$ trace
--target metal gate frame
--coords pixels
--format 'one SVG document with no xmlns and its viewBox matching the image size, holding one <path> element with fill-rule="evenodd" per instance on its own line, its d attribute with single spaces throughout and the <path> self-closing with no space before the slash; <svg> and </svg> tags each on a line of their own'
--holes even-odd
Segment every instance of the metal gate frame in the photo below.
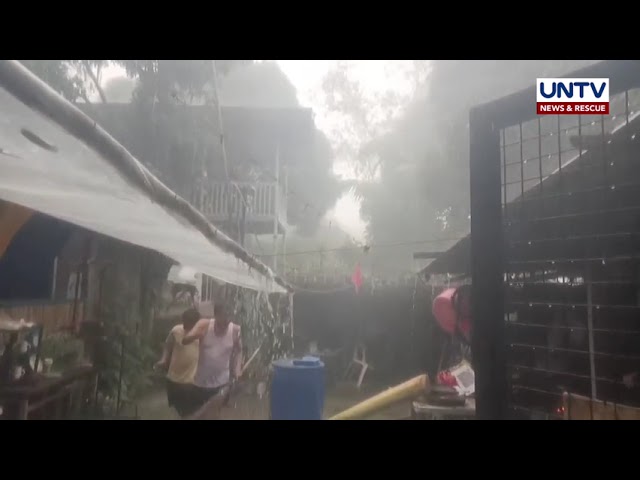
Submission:
<svg viewBox="0 0 640 480">
<path fill-rule="evenodd" d="M 472 341 L 476 379 L 476 408 L 478 419 L 505 419 L 507 415 L 507 401 L 508 397 L 504 307 L 504 241 L 502 219 L 502 203 L 500 129 L 536 118 L 536 102 L 535 79 L 531 78 L 531 87 L 487 104 L 474 107 L 470 112 L 470 194 L 471 216 L 471 268 L 473 289 L 472 310 L 475 331 Z M 602 62 L 562 76 L 568 78 L 610 78 L 610 96 L 640 86 L 640 60 L 613 60 Z"/>
</svg>

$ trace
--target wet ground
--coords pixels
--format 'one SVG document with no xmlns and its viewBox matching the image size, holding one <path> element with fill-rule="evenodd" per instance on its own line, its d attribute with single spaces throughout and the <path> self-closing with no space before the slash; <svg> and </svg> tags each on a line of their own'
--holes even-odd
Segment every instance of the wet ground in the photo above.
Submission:
<svg viewBox="0 0 640 480">
<path fill-rule="evenodd" d="M 328 418 L 388 388 L 391 385 L 365 385 L 359 390 L 351 383 L 343 383 L 330 388 L 327 392 L 325 400 L 324 417 Z M 269 416 L 269 406 L 268 395 L 259 400 L 257 395 L 247 391 L 236 394 L 232 397 L 228 407 L 223 408 L 221 412 L 221 420 L 267 420 Z M 174 411 L 168 407 L 165 391 L 159 390 L 138 401 L 138 416 L 144 420 L 175 420 L 180 419 Z M 392 406 L 367 418 L 371 420 L 383 420 L 406 419 L 410 413 L 410 407 L 409 402 L 403 402 Z"/>
</svg>

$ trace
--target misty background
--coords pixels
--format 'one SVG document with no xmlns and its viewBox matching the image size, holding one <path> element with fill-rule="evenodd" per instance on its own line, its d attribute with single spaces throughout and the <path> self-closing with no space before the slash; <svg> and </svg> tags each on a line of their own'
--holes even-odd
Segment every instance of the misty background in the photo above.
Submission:
<svg viewBox="0 0 640 480">
<path fill-rule="evenodd" d="M 312 155 L 302 161 L 291 174 L 290 186 L 299 196 L 289 201 L 291 232 L 287 238 L 287 268 L 322 273 L 348 273 L 360 262 L 365 274 L 392 277 L 417 270 L 425 265 L 411 259 L 416 251 L 443 251 L 469 232 L 469 148 L 468 111 L 473 106 L 533 85 L 537 77 L 555 77 L 596 62 L 583 60 L 275 60 L 217 60 L 221 105 L 268 108 L 312 107 L 315 127 Z M 152 112 L 156 105 L 207 104 L 211 97 L 211 61 L 190 60 L 22 60 L 24 64 L 73 103 L 130 103 Z M 257 255 L 273 250 L 271 235 L 247 238 L 247 248 Z"/>
</svg>

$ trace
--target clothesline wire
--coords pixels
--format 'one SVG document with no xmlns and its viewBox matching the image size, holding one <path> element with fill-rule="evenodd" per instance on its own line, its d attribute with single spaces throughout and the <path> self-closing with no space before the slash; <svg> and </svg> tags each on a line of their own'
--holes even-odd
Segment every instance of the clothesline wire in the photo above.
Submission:
<svg viewBox="0 0 640 480">
<path fill-rule="evenodd" d="M 454 238 L 430 239 L 414 241 L 402 242 L 383 244 L 373 244 L 365 246 L 366 250 L 377 248 L 386 248 L 393 247 L 435 243 L 442 242 L 459 241 L 466 237 L 456 237 Z M 292 252 L 273 254 L 268 254 L 260 255 L 265 257 L 302 255 L 334 252 L 363 250 L 363 247 L 341 247 L 329 249 Z"/>
</svg>

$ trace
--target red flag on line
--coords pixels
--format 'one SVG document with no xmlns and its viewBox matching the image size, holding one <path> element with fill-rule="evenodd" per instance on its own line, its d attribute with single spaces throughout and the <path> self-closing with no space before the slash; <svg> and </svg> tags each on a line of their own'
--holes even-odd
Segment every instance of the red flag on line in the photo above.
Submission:
<svg viewBox="0 0 640 480">
<path fill-rule="evenodd" d="M 362 285 L 363 281 L 363 278 L 361 268 L 359 263 L 356 265 L 354 273 L 352 275 L 352 281 L 355 287 L 356 293 L 358 294 Z"/>
</svg>

